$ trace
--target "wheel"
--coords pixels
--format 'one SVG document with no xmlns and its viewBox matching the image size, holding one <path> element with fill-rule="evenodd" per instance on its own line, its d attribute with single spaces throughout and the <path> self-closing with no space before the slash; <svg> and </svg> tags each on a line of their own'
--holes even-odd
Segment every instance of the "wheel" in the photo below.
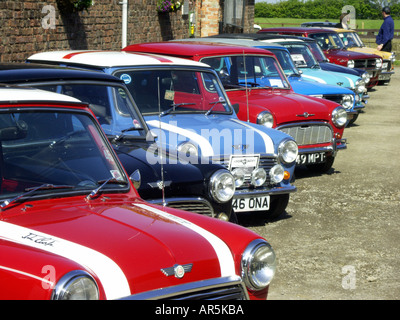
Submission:
<svg viewBox="0 0 400 320">
<path fill-rule="evenodd" d="M 349 126 L 353 124 L 357 119 L 359 115 L 359 113 L 355 114 L 351 120 L 350 120 L 346 126 Z"/>
<path fill-rule="evenodd" d="M 315 172 L 321 173 L 325 173 L 331 169 L 333 165 L 335 158 L 334 156 L 327 156 L 326 162 L 318 164 L 308 165 L 307 164 L 307 168 Z"/>
<path fill-rule="evenodd" d="M 270 208 L 267 212 L 267 217 L 270 219 L 275 219 L 282 215 L 284 212 L 288 204 L 289 200 L 289 194 L 282 194 L 284 195 L 275 196 L 271 196 Z"/>
</svg>

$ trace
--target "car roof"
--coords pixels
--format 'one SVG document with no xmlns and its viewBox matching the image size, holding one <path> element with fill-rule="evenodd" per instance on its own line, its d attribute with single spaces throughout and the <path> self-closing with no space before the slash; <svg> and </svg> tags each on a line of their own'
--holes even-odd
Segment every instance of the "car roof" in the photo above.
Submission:
<svg viewBox="0 0 400 320">
<path fill-rule="evenodd" d="M 285 49 L 282 45 L 278 44 L 266 44 L 261 42 L 256 39 L 252 40 L 251 38 L 242 37 L 244 38 L 237 37 L 233 38 L 229 37 L 228 38 L 218 37 L 206 37 L 202 38 L 191 38 L 194 40 L 186 39 L 183 41 L 197 41 L 228 44 L 236 46 L 256 47 L 261 45 L 264 46 L 268 46 L 280 49 Z"/>
<path fill-rule="evenodd" d="M 122 50 L 132 50 L 142 52 L 157 52 L 158 48 L 162 48 L 164 54 L 170 54 L 188 58 L 191 57 L 195 57 L 219 55 L 249 54 L 274 55 L 266 50 L 257 48 L 238 46 L 226 44 L 209 42 L 177 40 L 176 41 L 145 43 L 128 46 Z"/>
<path fill-rule="evenodd" d="M 0 83 L 0 103 L 13 103 L 26 102 L 51 102 L 78 103 L 83 104 L 80 100 L 69 96 L 38 89 L 30 88 L 24 88 L 4 85 Z"/>
<path fill-rule="evenodd" d="M 121 80 L 113 76 L 101 72 L 89 71 L 77 69 L 65 68 L 57 66 L 29 63 L 0 63 L 0 83 L 12 83 L 31 82 L 50 81 L 75 80 L 86 81 L 90 80 L 105 81 L 109 81 L 121 83 Z"/>
<path fill-rule="evenodd" d="M 258 33 L 279 32 L 283 32 L 302 33 L 319 33 L 323 32 L 328 33 L 336 33 L 333 29 L 324 27 L 282 27 L 280 28 L 265 28 L 259 31 Z"/>
<path fill-rule="evenodd" d="M 83 65 L 103 68 L 107 68 L 127 66 L 141 66 L 145 65 L 160 66 L 173 66 L 177 65 L 184 66 L 198 66 L 210 68 L 205 64 L 189 60 L 155 54 L 133 53 L 121 51 L 105 51 L 72 50 L 68 51 L 61 51 L 43 52 L 32 55 L 26 60 L 29 62 L 35 62 L 58 63 L 68 65 Z"/>
</svg>

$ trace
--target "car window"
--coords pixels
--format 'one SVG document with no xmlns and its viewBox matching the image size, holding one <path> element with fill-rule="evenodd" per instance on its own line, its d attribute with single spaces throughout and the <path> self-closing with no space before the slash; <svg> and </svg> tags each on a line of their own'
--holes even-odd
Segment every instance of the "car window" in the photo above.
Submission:
<svg viewBox="0 0 400 320">
<path fill-rule="evenodd" d="M 88 103 L 90 108 L 93 112 L 107 135 L 119 135 L 124 130 L 133 126 L 139 129 L 144 129 L 146 126 L 137 111 L 131 97 L 125 88 L 120 86 L 104 85 L 100 85 L 87 83 L 71 82 L 67 83 L 54 85 L 36 85 L 35 87 L 45 90 L 65 94 L 76 98 L 83 102 Z M 125 135 L 136 137 L 145 138 L 146 130 L 131 130 Z"/>
<path fill-rule="evenodd" d="M 108 146 L 98 133 L 96 125 L 87 114 L 33 110 L 24 112 L 0 112 L 0 198 L 8 197 L 13 194 L 22 193 L 29 189 L 43 184 L 68 185 L 75 190 L 81 190 L 92 189 L 98 185 L 98 181 L 109 179 L 110 177 L 119 180 L 125 180 L 124 175 L 116 163 Z"/>
<path fill-rule="evenodd" d="M 278 63 L 274 58 L 266 56 L 260 56 L 240 55 L 238 56 L 212 57 L 203 58 L 201 62 L 208 64 L 216 70 L 225 89 L 229 90 L 246 86 L 257 88 L 266 87 L 285 88 L 289 87 L 285 77 L 281 71 Z"/>
<path fill-rule="evenodd" d="M 293 44 L 289 45 L 286 45 L 297 68 L 310 68 L 314 67 L 317 63 L 317 62 L 310 49 L 309 48 L 306 44 Z"/>
<path fill-rule="evenodd" d="M 173 70 L 161 69 L 155 69 L 153 70 L 123 70 L 117 71 L 114 75 L 124 80 L 127 87 L 134 99 L 140 110 L 144 115 L 149 114 L 157 114 L 161 112 L 163 114 L 172 113 L 206 113 L 217 101 L 218 105 L 213 107 L 213 112 L 231 112 L 231 108 L 227 102 L 223 103 L 219 103 L 226 100 L 222 89 L 214 73 L 209 71 L 205 72 L 200 71 L 172 69 Z"/>
</svg>

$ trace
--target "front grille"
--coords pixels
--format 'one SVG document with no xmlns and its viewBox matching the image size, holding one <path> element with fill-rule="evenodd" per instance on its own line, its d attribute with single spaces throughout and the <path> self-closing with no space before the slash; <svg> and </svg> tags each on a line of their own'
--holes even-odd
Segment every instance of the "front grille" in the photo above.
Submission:
<svg viewBox="0 0 400 320">
<path fill-rule="evenodd" d="M 266 156 L 261 156 L 259 160 L 258 167 L 262 168 L 266 171 L 267 175 L 267 179 L 264 185 L 266 185 L 270 184 L 270 178 L 269 173 L 272 167 L 278 163 L 276 157 Z M 213 159 L 214 163 L 217 163 L 222 165 L 227 169 L 229 169 L 230 165 L 230 158 L 224 158 L 222 159 Z M 243 186 L 246 186 L 250 184 L 251 180 L 251 172 L 256 168 L 248 168 L 248 171 L 245 177 L 245 181 Z"/>
<path fill-rule="evenodd" d="M 169 202 L 168 201 L 167 206 L 172 208 L 179 209 L 204 215 L 211 216 L 211 218 L 214 214 L 212 206 L 209 203 L 205 202 L 197 202 L 193 201 L 189 202 L 183 201 L 178 201 L 176 202 Z"/>
<path fill-rule="evenodd" d="M 355 64 L 355 67 L 353 68 L 366 69 L 375 69 L 376 67 L 376 60 L 374 59 L 361 59 L 357 60 L 354 60 Z"/>
<path fill-rule="evenodd" d="M 168 297 L 168 299 L 175 300 L 215 300 L 213 301 L 222 300 L 244 300 L 246 299 L 241 285 L 232 285 L 226 287 L 218 288 L 214 288 L 196 291 L 177 295 L 176 296 Z"/>
<path fill-rule="evenodd" d="M 329 126 L 320 124 L 316 125 L 309 125 L 307 124 L 305 125 L 279 128 L 279 130 L 293 137 L 299 146 L 315 144 L 330 143 L 333 138 L 333 131 Z"/>
<path fill-rule="evenodd" d="M 248 300 L 249 298 L 247 291 L 242 280 L 239 276 L 230 276 L 222 278 L 207 279 L 196 282 L 191 282 L 179 285 L 168 287 L 166 287 L 136 294 L 121 299 L 125 300 L 215 300 L 213 301 L 222 300 Z"/>
<path fill-rule="evenodd" d="M 329 100 L 341 105 L 343 97 L 343 95 L 341 94 L 325 94 L 327 95 L 323 95 L 323 97 L 324 99 Z"/>
</svg>

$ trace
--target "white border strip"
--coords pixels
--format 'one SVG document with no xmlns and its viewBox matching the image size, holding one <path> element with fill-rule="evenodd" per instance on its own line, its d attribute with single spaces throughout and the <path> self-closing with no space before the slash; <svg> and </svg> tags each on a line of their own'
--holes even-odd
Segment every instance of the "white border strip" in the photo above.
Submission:
<svg viewBox="0 0 400 320">
<path fill-rule="evenodd" d="M 204 237 L 211 245 L 214 249 L 217 256 L 219 260 L 221 272 L 221 277 L 236 275 L 234 261 L 230 250 L 226 243 L 216 236 L 208 231 L 194 224 L 187 220 L 180 218 L 169 213 L 152 207 L 145 204 L 134 204 L 134 205 L 146 210 L 148 210 L 154 213 L 177 223 L 186 227 L 200 235 Z"/>
<path fill-rule="evenodd" d="M 0 238 L 17 243 L 39 249 L 59 255 L 76 262 L 88 268 L 95 273 L 100 280 L 106 294 L 106 299 L 115 299 L 131 295 L 129 284 L 124 274 L 118 265 L 112 260 L 101 253 L 87 247 L 47 234 L 41 232 L 5 222 L 0 221 Z"/>
</svg>

